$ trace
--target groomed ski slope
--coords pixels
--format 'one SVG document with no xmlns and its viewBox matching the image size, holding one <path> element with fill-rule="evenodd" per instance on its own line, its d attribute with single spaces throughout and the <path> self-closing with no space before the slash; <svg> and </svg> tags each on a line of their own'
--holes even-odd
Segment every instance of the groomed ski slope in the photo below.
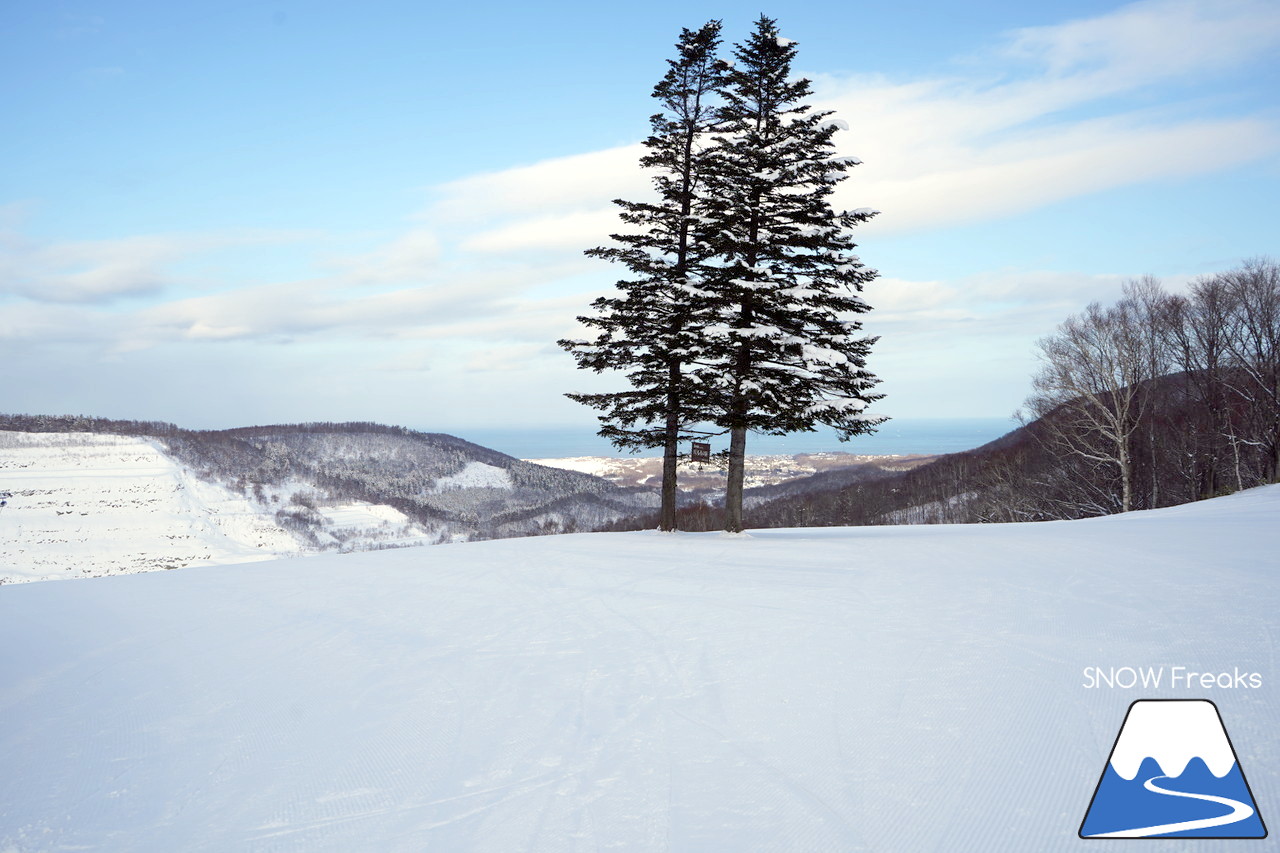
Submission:
<svg viewBox="0 0 1280 853">
<path fill-rule="evenodd" d="M 152 438 L 96 433 L 35 433 L 0 431 L 0 493 L 10 494 L 7 507 L 0 507 L 0 584 L 90 577 L 276 559 L 322 548 L 353 550 L 428 544 L 439 537 L 391 506 L 357 501 L 320 501 L 310 515 L 293 501 L 295 496 L 317 497 L 309 483 L 288 481 L 242 494 L 197 475 Z M 283 525 L 278 510 L 297 521 L 300 515 L 308 523 L 291 525 L 296 535 Z"/>
<path fill-rule="evenodd" d="M 1216 701 L 1265 821 L 1280 821 L 1280 556 L 1280 488 L 1268 487 L 1195 505 L 1096 520 L 1025 525 L 898 527 L 764 531 L 749 536 L 591 533 L 0 587 L 0 850 L 211 851 L 1076 851 L 1090 845 L 1075 836 L 1129 703 L 1138 698 L 1193 697 Z M 1159 666 L 1262 673 L 1261 688 L 1087 689 L 1083 667 Z M 1237 849 L 1222 841 L 1145 841 L 1144 851 Z M 1276 849 L 1274 834 L 1250 850 Z"/>
<path fill-rule="evenodd" d="M 143 437 L 85 433 L 31 433 L 0 431 L 0 490 L 13 493 L 8 505 L 0 510 L 0 583 L 140 572 L 197 565 L 268 560 L 303 550 L 301 544 L 271 518 L 240 495 L 195 476 L 163 451 L 157 441 Z"/>
</svg>

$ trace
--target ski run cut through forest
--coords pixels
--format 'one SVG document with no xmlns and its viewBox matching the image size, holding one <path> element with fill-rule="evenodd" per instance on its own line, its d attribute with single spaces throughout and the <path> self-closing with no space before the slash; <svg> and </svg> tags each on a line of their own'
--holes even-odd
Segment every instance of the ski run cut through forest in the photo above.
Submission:
<svg viewBox="0 0 1280 853">
<path fill-rule="evenodd" d="M 1263 819 L 1280 804 L 1280 714 L 1272 698 L 1280 605 L 1274 545 L 1280 485 L 1192 504 L 1094 519 L 1041 523 L 766 530 L 745 534 L 595 533 L 237 564 L 0 588 L 0 850 L 287 851 L 1064 851 L 1085 845 L 1076 835 L 1129 703 L 1138 698 L 1207 698 L 1217 703 Z M 1087 688 L 1085 667 L 1149 666 L 1260 673 L 1261 688 Z M 1144 850 L 1218 849 L 1219 842 L 1165 840 Z"/>
</svg>

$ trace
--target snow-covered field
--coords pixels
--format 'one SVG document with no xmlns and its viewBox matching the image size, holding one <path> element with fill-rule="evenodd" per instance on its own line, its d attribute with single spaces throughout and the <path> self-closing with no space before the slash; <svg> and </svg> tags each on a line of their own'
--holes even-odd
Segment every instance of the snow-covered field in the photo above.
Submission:
<svg viewBox="0 0 1280 853">
<path fill-rule="evenodd" d="M 200 478 L 168 455 L 157 440 L 140 437 L 89 433 L 33 433 L 0 431 L 0 492 L 12 495 L 0 512 L 0 583 L 123 574 L 214 564 L 271 560 L 325 547 L 352 549 L 427 544 L 435 538 L 391 506 L 356 502 L 317 506 L 313 542 L 296 536 L 277 522 L 277 510 L 300 511 L 288 502 L 293 492 L 309 492 L 306 483 L 267 488 L 259 501 Z"/>
<path fill-rule="evenodd" d="M 0 431 L 0 489 L 13 495 L 0 513 L 0 581 L 33 580 L 148 571 L 204 564 L 267 560 L 302 550 L 299 542 L 240 496 L 214 484 L 201 481 L 169 458 L 152 439 L 84 433 L 40 434 Z"/>
<path fill-rule="evenodd" d="M 467 463 L 461 471 L 456 474 L 438 479 L 434 487 L 436 491 L 466 488 L 492 488 L 509 490 L 513 488 L 509 473 L 504 469 L 480 462 L 473 461 Z"/>
<path fill-rule="evenodd" d="M 1280 487 L 1268 487 L 1196 505 L 1094 520 L 1027 525 L 778 530 L 749 535 L 593 534 L 497 541 L 0 588 L 0 850 L 255 851 L 1071 851 L 1090 846 L 1076 835 L 1129 704 L 1137 698 L 1209 698 L 1217 704 L 1264 821 L 1280 820 L 1280 575 Z M 1089 687 L 1085 667 L 1148 667 L 1259 674 L 1260 686 Z M 1230 842 L 1156 840 L 1142 850 L 1231 850 Z M 1247 849 L 1274 849 L 1272 838 Z"/>
</svg>

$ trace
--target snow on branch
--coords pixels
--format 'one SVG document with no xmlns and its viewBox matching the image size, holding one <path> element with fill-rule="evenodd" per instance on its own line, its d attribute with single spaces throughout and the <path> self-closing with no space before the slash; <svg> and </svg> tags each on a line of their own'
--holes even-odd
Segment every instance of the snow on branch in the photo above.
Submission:
<svg viewBox="0 0 1280 853">
<path fill-rule="evenodd" d="M 847 397 L 843 398 L 835 398 L 819 401 L 808 406 L 805 411 L 809 415 L 817 415 L 841 412 L 842 413 L 861 413 L 867 404 L 863 399 Z M 877 416 L 869 415 L 864 415 L 859 419 L 872 420 Z"/>
</svg>

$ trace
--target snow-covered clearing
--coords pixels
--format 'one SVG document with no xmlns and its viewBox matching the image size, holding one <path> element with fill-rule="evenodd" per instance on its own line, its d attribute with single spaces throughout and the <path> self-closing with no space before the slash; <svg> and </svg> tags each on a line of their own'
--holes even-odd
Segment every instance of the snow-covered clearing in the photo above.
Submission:
<svg viewBox="0 0 1280 853">
<path fill-rule="evenodd" d="M 369 504 L 362 502 L 349 502 L 318 508 L 318 512 L 333 526 L 342 529 L 358 530 L 378 527 L 382 525 L 411 525 L 411 520 L 401 512 L 390 506 Z"/>
<path fill-rule="evenodd" d="M 202 481 L 169 458 L 152 439 L 85 433 L 53 434 L 0 431 L 0 490 L 13 493 L 8 506 L 0 511 L 0 580 L 32 580 L 145 571 L 193 565 L 269 560 L 302 550 L 301 544 L 245 498 L 215 484 Z"/>
<path fill-rule="evenodd" d="M 1208 698 L 1217 703 L 1264 820 L 1280 820 L 1280 703 L 1276 702 L 1280 595 L 1275 535 L 1280 526 L 1280 486 L 1194 505 L 1095 520 L 1024 525 L 896 527 L 760 531 L 744 537 L 642 533 L 547 537 L 0 587 L 0 850 L 477 851 L 1059 851 L 1089 846 L 1075 836 L 1129 703 L 1137 698 Z M 1185 666 L 1196 672 L 1260 672 L 1261 687 L 1086 688 L 1082 671 L 1087 667 Z M 1215 841 L 1145 841 L 1147 851 L 1235 849 Z"/>
<path fill-rule="evenodd" d="M 435 484 L 435 491 L 468 488 L 493 488 L 511 490 L 513 487 L 508 470 L 477 461 L 470 461 L 458 473 L 438 479 Z"/>
</svg>

